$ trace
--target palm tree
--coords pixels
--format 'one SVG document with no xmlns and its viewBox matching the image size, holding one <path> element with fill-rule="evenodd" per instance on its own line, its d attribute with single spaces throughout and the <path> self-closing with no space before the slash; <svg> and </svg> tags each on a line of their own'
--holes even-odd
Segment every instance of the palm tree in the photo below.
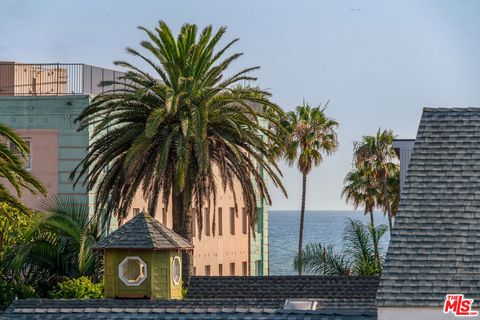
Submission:
<svg viewBox="0 0 480 320">
<path fill-rule="evenodd" d="M 326 116 L 325 112 L 326 108 L 321 106 L 315 107 L 310 107 L 305 101 L 302 105 L 297 107 L 295 111 L 288 112 L 281 124 L 285 134 L 282 154 L 290 166 L 296 163 L 297 167 L 302 174 L 302 194 L 300 218 L 300 224 L 298 248 L 299 261 L 302 262 L 305 206 L 307 183 L 307 176 L 313 168 L 321 164 L 325 155 L 331 155 L 337 149 L 338 145 L 337 135 L 335 129 L 339 126 L 336 121 Z M 303 272 L 301 266 L 298 270 L 300 275 Z"/>
<path fill-rule="evenodd" d="M 370 229 L 375 232 L 374 214 L 373 213 L 377 205 L 381 194 L 374 181 L 372 170 L 363 164 L 361 165 L 357 163 L 356 167 L 348 173 L 344 181 L 344 187 L 342 191 L 342 197 L 345 197 L 347 203 L 351 203 L 354 207 L 355 211 L 359 207 L 363 205 L 365 215 L 369 213 L 370 219 Z M 373 238 L 373 246 L 377 263 L 378 266 L 380 263 L 380 259 L 379 246 L 375 236 Z"/>
<path fill-rule="evenodd" d="M 128 69 L 123 78 L 103 85 L 115 85 L 116 89 L 97 96 L 78 118 L 81 131 L 95 126 L 94 139 L 88 154 L 71 176 L 78 182 L 83 177 L 89 190 L 96 189 L 96 212 L 123 219 L 127 213 L 136 192 L 139 188 L 148 203 L 148 212 L 155 216 L 157 205 L 161 201 L 167 206 L 172 200 L 173 230 L 192 242 L 192 219 L 196 218 L 198 228 L 202 230 L 202 208 L 215 206 L 217 189 L 234 191 L 234 181 L 240 181 L 244 205 L 252 227 L 257 221 L 256 203 L 260 196 L 270 203 L 270 197 L 264 180 L 257 170 L 254 161 L 260 165 L 273 183 L 284 190 L 279 177 L 280 172 L 263 135 L 273 142 L 279 139 L 260 123 L 276 121 L 262 109 L 266 106 L 281 113 L 281 109 L 266 99 L 269 94 L 254 87 L 237 85 L 257 79 L 248 74 L 259 67 L 246 68 L 235 73 L 227 72 L 230 65 L 243 54 L 237 53 L 225 57 L 225 53 L 238 39 L 229 42 L 222 48 L 216 49 L 227 29 L 223 27 L 215 32 L 210 25 L 198 33 L 196 25 L 185 24 L 176 38 L 168 27 L 162 20 L 153 32 L 140 27 L 147 35 L 150 41 L 142 41 L 141 45 L 149 55 L 145 55 L 130 47 L 126 50 L 152 69 L 153 75 L 125 61 L 118 61 L 114 64 Z M 184 255 L 184 284 L 193 270 L 191 253 Z M 234 193 L 235 209 L 238 213 L 237 196 Z M 217 186 L 216 177 L 220 178 L 222 184 Z"/>
<path fill-rule="evenodd" d="M 386 183 L 386 195 L 382 195 L 380 200 L 381 206 L 388 217 L 390 231 L 393 227 L 393 219 L 398 211 L 399 202 L 400 198 L 400 169 L 398 163 L 392 163 L 388 169 L 388 175 Z"/>
<path fill-rule="evenodd" d="M 389 189 L 388 185 L 389 175 L 396 173 L 394 168 L 398 167 L 397 161 L 397 156 L 393 148 L 393 144 L 394 136 L 392 130 L 382 130 L 378 129 L 375 135 L 371 136 L 364 136 L 360 142 L 354 142 L 354 161 L 357 166 L 366 168 L 372 176 L 372 183 L 378 190 L 379 197 L 378 202 L 379 206 L 385 209 L 389 219 L 390 229 L 392 226 L 392 222 L 389 203 Z"/>
<path fill-rule="evenodd" d="M 96 281 L 100 281 L 102 272 L 102 257 L 100 253 L 95 252 L 90 249 L 95 243 L 106 235 L 108 224 L 98 216 L 90 217 L 88 204 L 84 204 L 70 197 L 61 197 L 59 198 L 45 200 L 40 207 L 42 211 L 34 217 L 30 227 L 25 236 L 25 240 L 19 245 L 4 259 L 3 269 L 13 271 L 27 283 L 33 285 L 43 295 L 63 277 L 72 277 L 87 276 Z"/>
<path fill-rule="evenodd" d="M 305 272 L 309 274 L 320 275 L 352 275 L 363 276 L 380 275 L 383 263 L 383 253 L 381 253 L 382 260 L 378 265 L 374 245 L 374 243 L 379 241 L 387 231 L 387 226 L 383 225 L 372 228 L 356 220 L 349 219 L 345 227 L 344 234 L 344 249 L 343 253 L 338 253 L 332 245 L 326 245 L 319 243 L 314 243 L 308 244 L 304 250 L 301 263 L 300 263 L 298 254 L 293 265 L 298 270 L 301 266 Z"/>
<path fill-rule="evenodd" d="M 320 243 L 310 243 L 305 246 L 302 251 L 302 261 L 299 260 L 300 258 L 298 254 L 295 256 L 294 265 L 295 270 L 300 273 L 300 268 L 302 268 L 301 273 L 304 273 L 316 275 L 326 275 L 330 276 L 335 275 L 352 275 L 352 265 L 346 254 L 336 252 L 333 245 L 327 245 Z"/>
<path fill-rule="evenodd" d="M 373 228 L 375 226 L 373 213 L 377 204 L 377 201 L 379 197 L 379 191 L 374 184 L 372 172 L 367 168 L 360 166 L 355 166 L 347 175 L 344 180 L 344 185 L 341 196 L 345 198 L 347 202 L 352 204 L 355 210 L 362 206 L 363 206 L 365 215 L 369 214 L 370 218 L 370 224 Z"/>
<path fill-rule="evenodd" d="M 18 198 L 21 198 L 23 189 L 29 190 L 32 194 L 40 194 L 45 195 L 46 191 L 39 180 L 38 180 L 25 169 L 25 165 L 22 158 L 27 159 L 27 155 L 29 151 L 28 147 L 19 135 L 14 130 L 0 123 L 0 137 L 2 141 L 0 144 L 0 177 L 6 180 L 14 189 L 17 197 L 13 196 L 10 192 L 7 187 L 0 183 L 0 202 L 5 204 L 12 208 L 24 213 L 29 211 L 21 202 Z M 10 218 L 11 211 L 1 209 L 4 207 L 0 207 L 0 214 L 7 218 Z M 12 149 L 18 150 L 13 153 Z"/>
<path fill-rule="evenodd" d="M 392 227 L 392 210 L 397 210 L 399 197 L 395 197 L 395 177 L 399 175 L 396 159 L 396 155 L 393 149 L 393 141 L 394 137 L 391 130 L 386 130 L 382 131 L 378 129 L 376 135 L 372 136 L 364 136 L 361 141 L 354 143 L 354 154 L 353 169 L 347 175 L 344 181 L 344 187 L 342 194 L 348 202 L 352 203 L 355 209 L 364 204 L 365 213 L 369 213 L 371 221 L 370 226 L 374 233 L 375 229 L 373 211 L 377 208 L 381 208 L 388 215 L 390 231 Z M 380 263 L 379 246 L 374 237 L 374 246 L 377 259 L 377 263 Z"/>
</svg>

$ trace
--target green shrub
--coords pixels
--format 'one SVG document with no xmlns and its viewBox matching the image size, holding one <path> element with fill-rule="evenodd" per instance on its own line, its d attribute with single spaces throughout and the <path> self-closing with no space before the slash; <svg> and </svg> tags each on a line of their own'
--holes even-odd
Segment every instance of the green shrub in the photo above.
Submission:
<svg viewBox="0 0 480 320">
<path fill-rule="evenodd" d="M 82 277 L 78 278 L 68 278 L 58 283 L 55 289 L 50 294 L 52 298 L 59 299 L 98 299 L 103 297 L 103 283 L 94 284 L 86 277 Z"/>
<path fill-rule="evenodd" d="M 18 284 L 13 281 L 7 281 L 2 277 L 0 277 L 0 310 L 5 310 L 11 303 L 15 298 L 21 299 L 36 298 L 37 296 L 34 289 L 30 286 L 23 284 Z"/>
<path fill-rule="evenodd" d="M 10 304 L 14 299 L 15 297 L 13 286 L 9 283 L 0 278 L 0 310 L 5 310 Z"/>
</svg>

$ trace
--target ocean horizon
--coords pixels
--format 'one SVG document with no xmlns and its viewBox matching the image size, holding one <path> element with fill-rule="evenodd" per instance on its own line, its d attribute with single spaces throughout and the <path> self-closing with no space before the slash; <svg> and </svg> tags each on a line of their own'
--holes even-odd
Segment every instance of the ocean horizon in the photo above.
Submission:
<svg viewBox="0 0 480 320">
<path fill-rule="evenodd" d="M 300 215 L 300 210 L 269 210 L 269 259 L 270 275 L 294 275 L 296 273 L 293 267 L 293 259 L 298 249 L 298 238 Z M 304 235 L 304 246 L 310 243 L 317 243 L 332 244 L 338 252 L 343 251 L 343 232 L 346 224 L 349 218 L 359 220 L 365 223 L 370 223 L 370 218 L 361 211 L 335 210 L 307 210 L 305 214 Z M 388 225 L 388 219 L 382 212 L 376 211 L 374 215 L 376 225 L 384 224 Z M 389 231 L 381 240 L 380 245 L 382 250 L 386 252 L 390 238 Z"/>
</svg>

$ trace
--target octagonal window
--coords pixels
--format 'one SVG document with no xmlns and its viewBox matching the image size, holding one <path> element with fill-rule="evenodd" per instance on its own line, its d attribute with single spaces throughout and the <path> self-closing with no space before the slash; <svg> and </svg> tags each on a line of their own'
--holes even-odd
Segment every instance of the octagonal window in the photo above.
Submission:
<svg viewBox="0 0 480 320">
<path fill-rule="evenodd" d="M 139 286 L 146 279 L 147 275 L 147 266 L 145 262 L 139 257 L 127 257 L 119 264 L 119 276 L 122 281 L 128 286 Z"/>
<path fill-rule="evenodd" d="M 173 283 L 178 286 L 181 280 L 181 264 L 180 257 L 177 256 L 173 258 L 172 263 L 172 277 Z"/>
</svg>

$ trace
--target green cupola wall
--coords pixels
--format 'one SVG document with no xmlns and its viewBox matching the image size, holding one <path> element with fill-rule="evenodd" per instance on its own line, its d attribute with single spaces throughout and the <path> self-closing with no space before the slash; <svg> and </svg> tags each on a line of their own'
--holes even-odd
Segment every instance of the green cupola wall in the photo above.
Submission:
<svg viewBox="0 0 480 320">
<path fill-rule="evenodd" d="M 107 237 L 101 240 L 94 246 L 94 250 L 102 250 L 104 254 L 104 285 L 106 298 L 127 298 L 178 299 L 182 298 L 182 250 L 193 250 L 193 245 L 185 239 L 163 225 L 146 213 L 140 213 Z"/>
</svg>

